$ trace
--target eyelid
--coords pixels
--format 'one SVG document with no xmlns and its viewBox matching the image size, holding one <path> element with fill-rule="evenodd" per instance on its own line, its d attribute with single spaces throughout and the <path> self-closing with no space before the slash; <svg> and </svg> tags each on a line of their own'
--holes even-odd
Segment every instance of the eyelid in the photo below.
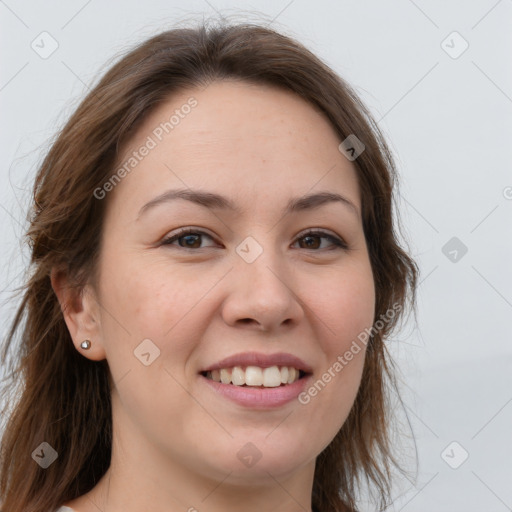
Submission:
<svg viewBox="0 0 512 512">
<path fill-rule="evenodd" d="M 190 234 L 205 236 L 215 241 L 215 237 L 206 232 L 203 228 L 198 228 L 191 226 L 189 227 L 180 228 L 171 234 L 165 236 L 160 243 L 160 245 L 167 245 L 172 246 L 172 243 L 177 240 L 181 237 Z M 193 249 L 185 247 L 176 246 L 181 249 L 195 251 L 197 252 L 200 249 Z"/>
<path fill-rule="evenodd" d="M 314 228 L 307 228 L 296 235 L 296 239 L 298 239 L 308 235 L 315 234 L 320 234 L 339 239 L 344 242 L 343 238 L 332 231 L 324 228 L 316 228 L 312 227 Z"/>
<path fill-rule="evenodd" d="M 298 240 L 306 236 L 319 236 L 323 237 L 329 240 L 335 247 L 333 248 L 338 248 L 346 250 L 350 249 L 348 245 L 344 238 L 340 236 L 329 230 L 322 228 L 308 228 L 300 233 L 296 236 L 294 244 Z M 323 252 L 317 250 L 313 252 Z"/>
</svg>

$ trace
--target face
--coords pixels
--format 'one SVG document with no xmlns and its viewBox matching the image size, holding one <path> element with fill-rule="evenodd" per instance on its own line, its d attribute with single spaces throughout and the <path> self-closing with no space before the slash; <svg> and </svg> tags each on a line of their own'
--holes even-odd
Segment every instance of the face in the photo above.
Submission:
<svg viewBox="0 0 512 512">
<path fill-rule="evenodd" d="M 127 163 L 121 180 L 106 193 L 107 209 L 103 231 L 96 299 L 99 307 L 95 344 L 102 347 L 113 377 L 113 416 L 120 447 L 144 461 L 151 452 L 163 465 L 218 479 L 229 473 L 234 480 L 256 482 L 259 478 L 291 476 L 295 471 L 314 468 L 315 457 L 327 446 L 346 420 L 360 383 L 365 354 L 361 349 L 340 371 L 332 369 L 362 331 L 372 326 L 375 302 L 373 278 L 362 226 L 360 193 L 355 168 L 337 148 L 341 141 L 323 116 L 308 104 L 289 93 L 259 85 L 228 81 L 177 94 L 152 113 L 125 147 L 115 172 Z M 310 388 L 324 376 L 324 385 L 309 393 Z M 180 197 L 171 191 L 185 191 Z"/>
</svg>

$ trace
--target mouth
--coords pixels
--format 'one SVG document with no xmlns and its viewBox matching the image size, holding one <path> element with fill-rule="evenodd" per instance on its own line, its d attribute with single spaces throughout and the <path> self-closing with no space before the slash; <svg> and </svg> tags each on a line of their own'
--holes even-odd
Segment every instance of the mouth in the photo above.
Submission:
<svg viewBox="0 0 512 512">
<path fill-rule="evenodd" d="M 214 393 L 211 397 L 219 397 L 235 403 L 240 406 L 251 409 L 269 410 L 293 403 L 312 378 L 313 368 L 306 363 L 300 358 L 290 353 L 281 353 L 267 354 L 256 352 L 246 352 L 232 355 L 200 370 L 199 375 L 210 391 Z"/>
<path fill-rule="evenodd" d="M 310 374 L 302 370 L 291 366 L 278 366 L 262 367 L 251 365 L 247 366 L 236 366 L 210 370 L 201 372 L 201 376 L 218 383 L 247 388 L 270 388 L 283 387 L 292 384 L 305 377 Z"/>
</svg>

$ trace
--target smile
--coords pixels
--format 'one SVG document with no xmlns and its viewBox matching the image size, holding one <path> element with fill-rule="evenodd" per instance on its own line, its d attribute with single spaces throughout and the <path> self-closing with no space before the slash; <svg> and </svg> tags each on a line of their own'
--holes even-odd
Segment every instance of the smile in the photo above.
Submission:
<svg viewBox="0 0 512 512">
<path fill-rule="evenodd" d="M 305 373 L 292 366 L 273 366 L 264 368 L 256 366 L 249 366 L 245 367 L 239 366 L 235 366 L 231 368 L 224 368 L 211 370 L 203 373 L 206 378 L 223 384 L 231 384 L 237 386 L 273 388 L 293 383 L 300 379 Z"/>
</svg>

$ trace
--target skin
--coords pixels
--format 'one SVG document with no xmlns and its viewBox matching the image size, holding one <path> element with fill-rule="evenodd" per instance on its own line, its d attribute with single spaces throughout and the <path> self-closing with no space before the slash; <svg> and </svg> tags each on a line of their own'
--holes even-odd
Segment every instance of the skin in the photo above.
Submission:
<svg viewBox="0 0 512 512">
<path fill-rule="evenodd" d="M 172 96 L 147 118 L 125 148 L 119 164 L 146 141 L 156 127 L 193 96 L 199 104 L 105 197 L 108 206 L 103 228 L 98 287 L 89 286 L 63 313 L 75 346 L 82 355 L 93 360 L 107 359 L 115 384 L 112 394 L 114 435 L 111 467 L 101 481 L 88 493 L 66 504 L 78 512 L 193 511 L 310 511 L 315 459 L 341 428 L 348 415 L 360 383 L 365 353 L 364 347 L 306 406 L 296 400 L 271 410 L 256 410 L 232 403 L 209 388 L 198 371 L 231 354 L 250 351 L 266 353 L 289 352 L 312 366 L 314 383 L 374 320 L 374 283 L 362 226 L 360 196 L 355 167 L 338 151 L 340 140 L 326 119 L 311 106 L 291 93 L 265 86 L 227 80 Z M 222 194 L 242 209 L 241 213 L 205 208 L 182 199 L 154 206 L 137 218 L 141 207 L 167 189 L 197 188 Z M 339 202 L 283 216 L 281 211 L 289 199 L 320 191 L 338 192 L 354 204 L 355 210 Z M 248 236 L 252 236 L 264 252 L 249 264 L 234 250 Z M 161 354 L 147 367 L 133 353 L 143 339 L 151 339 Z M 188 241 L 182 239 L 163 246 L 161 240 L 183 227 L 194 227 L 208 234 Z M 236 454 L 250 441 L 262 456 L 251 468 L 242 464 Z M 302 231 L 319 228 L 346 241 L 349 250 L 339 248 L 323 237 L 304 238 Z M 65 287 L 66 278 L 53 272 L 51 281 L 62 305 L 70 300 Z M 79 345 L 86 338 L 93 342 L 86 352 Z"/>
</svg>

